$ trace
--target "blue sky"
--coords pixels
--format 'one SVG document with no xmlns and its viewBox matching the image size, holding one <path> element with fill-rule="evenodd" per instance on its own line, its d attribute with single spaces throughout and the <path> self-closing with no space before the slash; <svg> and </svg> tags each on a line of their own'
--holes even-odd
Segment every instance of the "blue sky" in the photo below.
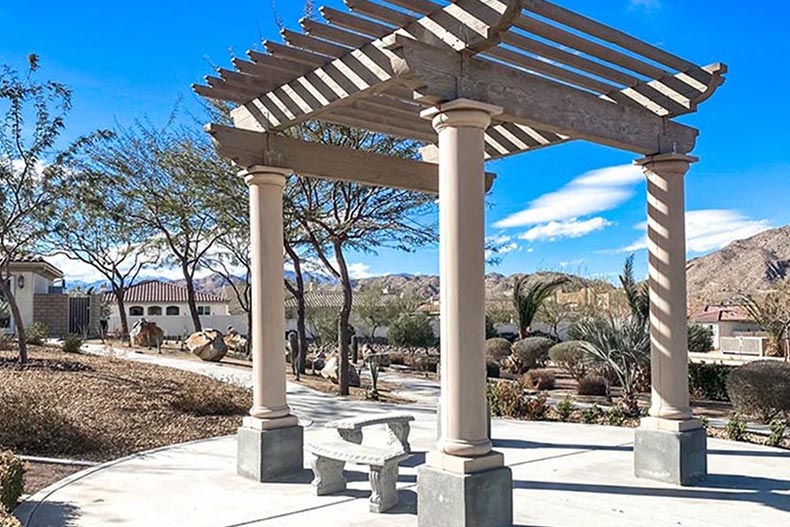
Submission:
<svg viewBox="0 0 790 527">
<path fill-rule="evenodd" d="M 742 3 L 729 0 L 604 0 L 600 1 L 558 0 L 559 3 L 701 64 L 724 62 L 730 67 L 727 83 L 696 113 L 680 120 L 702 131 L 694 154 L 702 159 L 687 176 L 687 206 L 689 213 L 689 256 L 699 255 L 766 228 L 790 224 L 790 156 L 787 144 L 790 110 L 784 100 L 790 81 L 787 53 L 790 37 L 784 26 L 790 17 L 790 5 L 778 0 L 762 1 L 761 8 L 743 9 Z M 240 55 L 250 48 L 260 49 L 263 36 L 279 41 L 270 1 L 228 0 L 222 3 L 180 0 L 141 0 L 130 2 L 0 0 L 0 63 L 23 67 L 28 53 L 40 54 L 43 76 L 67 83 L 74 89 L 74 108 L 68 124 L 66 138 L 146 117 L 157 123 L 165 120 L 179 99 L 184 109 L 197 111 L 198 105 L 189 88 L 217 65 L 228 67 L 231 54 Z M 640 175 L 628 167 L 635 155 L 587 143 L 575 142 L 491 163 L 487 169 L 498 173 L 487 214 L 487 232 L 511 249 L 492 270 L 503 273 L 562 270 L 609 278 L 619 270 L 629 249 L 637 251 L 637 262 L 644 271 L 645 186 Z M 356 276 L 400 272 L 432 274 L 438 272 L 438 250 L 430 247 L 410 256 L 383 250 L 378 255 L 354 254 L 350 258 Z M 301 10 L 298 0 L 279 0 L 279 15 L 287 26 L 296 29 Z M 82 278 L 86 271 L 75 267 L 66 273 Z M 339 7 L 339 0 L 316 2 Z"/>
</svg>

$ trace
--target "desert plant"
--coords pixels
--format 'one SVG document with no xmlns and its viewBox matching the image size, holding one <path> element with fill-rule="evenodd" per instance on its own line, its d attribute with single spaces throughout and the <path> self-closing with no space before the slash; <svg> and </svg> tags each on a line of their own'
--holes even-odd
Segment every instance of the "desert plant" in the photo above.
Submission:
<svg viewBox="0 0 790 527">
<path fill-rule="evenodd" d="M 0 506 L 0 527 L 23 527 L 20 521 L 12 515 L 4 510 Z"/>
<path fill-rule="evenodd" d="M 553 345 L 548 352 L 550 360 L 557 366 L 565 370 L 577 381 L 583 378 L 589 371 L 590 361 L 580 341 L 568 341 Z"/>
<path fill-rule="evenodd" d="M 368 394 L 369 398 L 375 400 L 379 399 L 378 385 L 379 373 L 379 366 L 377 360 L 369 360 L 369 368 L 371 379 L 371 388 Z"/>
<path fill-rule="evenodd" d="M 485 319 L 485 338 L 490 339 L 498 337 L 498 333 L 495 326 L 493 319 L 486 314 Z"/>
<path fill-rule="evenodd" d="M 486 351 L 488 358 L 495 361 L 499 361 L 510 355 L 512 346 L 510 342 L 503 338 L 489 338 L 486 342 Z"/>
<path fill-rule="evenodd" d="M 714 346 L 713 335 L 713 330 L 709 327 L 708 327 L 693 323 L 688 325 L 688 348 L 689 352 L 700 353 L 707 353 L 713 350 Z"/>
<path fill-rule="evenodd" d="M 569 397 L 565 397 L 563 400 L 558 403 L 555 408 L 560 421 L 567 422 L 570 418 L 575 408 L 573 399 Z"/>
<path fill-rule="evenodd" d="M 790 360 L 790 348 L 783 350 L 783 343 L 787 336 L 790 325 L 790 289 L 785 281 L 777 283 L 773 291 L 760 298 L 745 295 L 741 301 L 751 317 L 768 335 L 768 355 L 784 356 Z"/>
<path fill-rule="evenodd" d="M 783 419 L 776 419 L 770 423 L 770 434 L 766 441 L 766 445 L 774 447 L 781 447 L 783 443 L 785 434 L 788 427 L 788 422 Z"/>
<path fill-rule="evenodd" d="M 609 384 L 605 377 L 598 375 L 588 375 L 578 381 L 577 392 L 580 395 L 595 396 L 607 396 L 609 393 Z"/>
<path fill-rule="evenodd" d="M 0 452 L 0 508 L 9 511 L 13 510 L 19 498 L 22 494 L 24 490 L 24 476 L 26 469 L 25 463 L 19 459 L 10 451 Z"/>
<path fill-rule="evenodd" d="M 25 330 L 27 344 L 34 345 L 43 345 L 49 336 L 49 331 L 46 325 L 41 322 L 32 322 Z"/>
<path fill-rule="evenodd" d="M 726 382 L 729 375 L 734 367 L 722 364 L 694 363 L 689 363 L 688 367 L 689 379 L 689 389 L 692 396 L 696 399 L 701 399 L 717 401 L 729 401 Z"/>
<path fill-rule="evenodd" d="M 7 334 L 3 331 L 0 331 L 0 351 L 8 351 L 14 349 L 14 340 L 11 335 Z"/>
<path fill-rule="evenodd" d="M 412 350 L 416 348 L 428 348 L 434 345 L 436 340 L 430 320 L 426 314 L 422 313 L 400 315 L 391 325 L 388 330 L 388 339 L 390 343 L 398 346 L 402 346 Z"/>
<path fill-rule="evenodd" d="M 486 362 L 486 373 L 488 378 L 499 378 L 501 371 L 499 364 L 496 362 L 490 360 Z"/>
<path fill-rule="evenodd" d="M 735 410 L 754 417 L 765 423 L 781 416 L 790 416 L 790 363 L 773 361 L 755 361 L 736 368 L 731 372 L 727 380 L 727 392 Z"/>
<path fill-rule="evenodd" d="M 533 397 L 529 397 L 525 398 L 524 409 L 523 415 L 516 417 L 522 417 L 528 420 L 540 421 L 545 419 L 549 409 L 547 402 L 547 396 L 545 393 L 541 393 Z"/>
<path fill-rule="evenodd" d="M 524 373 L 528 370 L 533 368 L 544 367 L 548 359 L 548 350 L 552 347 L 554 343 L 551 339 L 543 337 L 530 337 L 515 342 L 512 346 L 512 355 L 509 360 L 510 364 L 510 368 L 513 373 L 520 374 Z"/>
<path fill-rule="evenodd" d="M 405 365 L 405 358 L 402 354 L 398 353 L 388 353 L 389 357 L 390 364 L 393 365 Z"/>
<path fill-rule="evenodd" d="M 62 350 L 67 353 L 79 353 L 84 342 L 83 338 L 78 335 L 66 335 L 64 339 Z"/>
<path fill-rule="evenodd" d="M 552 370 L 539 368 L 541 369 L 533 369 L 528 371 L 523 377 L 525 386 L 535 390 L 550 390 L 555 388 L 556 382 L 556 378 L 554 373 Z"/>
<path fill-rule="evenodd" d="M 626 420 L 626 413 L 623 407 L 624 406 L 618 405 L 611 406 L 606 413 L 607 424 L 610 426 L 615 426 L 620 427 L 624 425 Z"/>
<path fill-rule="evenodd" d="M 440 359 L 438 356 L 423 356 L 417 357 L 414 361 L 413 366 L 417 371 L 426 372 L 431 372 L 436 373 L 439 367 Z"/>
<path fill-rule="evenodd" d="M 601 411 L 597 404 L 593 403 L 592 405 L 584 409 L 581 414 L 580 418 L 580 422 L 584 424 L 594 424 L 598 419 L 600 417 Z"/>
<path fill-rule="evenodd" d="M 523 388 L 520 383 L 509 381 L 498 381 L 490 385 L 489 400 L 489 404 L 494 415 L 510 417 L 516 418 L 522 416 L 525 412 L 526 401 Z"/>
<path fill-rule="evenodd" d="M 521 276 L 514 281 L 513 301 L 517 318 L 519 337 L 523 339 L 527 338 L 530 333 L 530 328 L 534 318 L 543 303 L 553 294 L 556 289 L 569 282 L 569 278 L 564 276 L 541 280 L 532 281 L 526 276 Z"/>
<path fill-rule="evenodd" d="M 728 439 L 735 441 L 743 441 L 747 432 L 747 426 L 743 417 L 740 413 L 736 412 L 731 415 L 725 427 L 725 434 Z"/>
</svg>

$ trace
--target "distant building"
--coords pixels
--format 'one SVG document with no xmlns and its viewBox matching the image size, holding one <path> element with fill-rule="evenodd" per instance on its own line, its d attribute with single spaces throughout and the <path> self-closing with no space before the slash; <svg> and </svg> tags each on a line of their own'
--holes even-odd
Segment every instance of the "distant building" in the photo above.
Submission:
<svg viewBox="0 0 790 527">
<path fill-rule="evenodd" d="M 125 293 L 124 300 L 128 323 L 130 328 L 141 318 L 155 322 L 165 333 L 168 337 L 181 337 L 193 333 L 194 328 L 187 299 L 189 290 L 185 287 L 158 280 L 148 280 L 129 287 Z M 247 318 L 242 315 L 230 315 L 229 310 L 229 301 L 225 297 L 205 292 L 197 291 L 196 296 L 198 314 L 204 329 L 213 328 L 225 332 L 228 326 L 232 326 L 242 334 L 247 334 Z M 107 326 L 110 333 L 121 332 L 120 312 L 115 297 L 112 293 L 105 293 L 104 302 L 111 307 Z"/>
<path fill-rule="evenodd" d="M 751 317 L 748 312 L 743 306 L 733 305 L 706 305 L 705 307 L 694 313 L 688 318 L 692 322 L 710 328 L 713 334 L 714 349 L 727 353 L 764 354 L 765 334 L 762 329 Z"/>
</svg>

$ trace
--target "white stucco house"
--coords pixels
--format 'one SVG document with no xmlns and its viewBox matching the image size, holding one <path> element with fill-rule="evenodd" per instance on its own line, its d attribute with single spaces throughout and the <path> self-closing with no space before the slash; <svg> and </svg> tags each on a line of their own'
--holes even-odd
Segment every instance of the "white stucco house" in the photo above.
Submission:
<svg viewBox="0 0 790 527">
<path fill-rule="evenodd" d="M 691 322 L 710 328 L 713 334 L 714 349 L 727 353 L 763 355 L 767 337 L 760 326 L 751 317 L 744 307 L 736 305 L 707 305 L 689 317 Z"/>
<path fill-rule="evenodd" d="M 124 302 L 130 328 L 140 317 L 153 322 L 163 329 L 167 337 L 178 338 L 192 334 L 194 329 L 187 300 L 187 288 L 158 280 L 148 280 L 130 287 L 126 290 Z M 198 311 L 203 329 L 213 328 L 224 332 L 230 325 L 243 334 L 247 333 L 247 316 L 229 314 L 229 300 L 223 296 L 197 291 L 196 295 Z M 120 312 L 113 293 L 105 293 L 104 302 L 111 308 L 107 326 L 110 333 L 121 332 Z"/>
<path fill-rule="evenodd" d="M 26 327 L 38 320 L 50 326 L 58 325 L 48 317 L 51 311 L 57 311 L 50 306 L 53 300 L 65 302 L 65 308 L 68 309 L 68 298 L 63 295 L 63 272 L 48 262 L 41 256 L 30 254 L 10 263 L 10 286 L 19 308 L 23 324 Z M 9 309 L 1 309 L 0 314 L 0 331 L 11 334 L 15 333 L 15 323 Z M 67 316 L 62 319 L 67 325 L 68 321 Z M 0 304 L 4 304 L 1 293 Z M 51 328 L 57 332 L 61 328 Z"/>
</svg>

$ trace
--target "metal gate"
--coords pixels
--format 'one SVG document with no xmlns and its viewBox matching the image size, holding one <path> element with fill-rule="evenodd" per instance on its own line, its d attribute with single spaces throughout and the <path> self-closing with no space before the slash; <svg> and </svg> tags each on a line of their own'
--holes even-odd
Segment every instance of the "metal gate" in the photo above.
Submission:
<svg viewBox="0 0 790 527">
<path fill-rule="evenodd" d="M 69 334 L 83 334 L 89 331 L 90 317 L 90 297 L 69 297 Z"/>
</svg>

